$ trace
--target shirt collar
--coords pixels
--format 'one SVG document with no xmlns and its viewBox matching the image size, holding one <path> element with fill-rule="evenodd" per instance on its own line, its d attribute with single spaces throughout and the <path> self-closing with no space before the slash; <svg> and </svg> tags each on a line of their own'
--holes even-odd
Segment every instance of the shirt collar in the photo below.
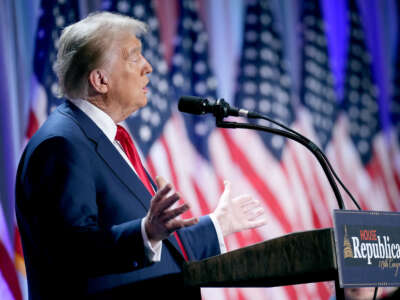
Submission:
<svg viewBox="0 0 400 300">
<path fill-rule="evenodd" d="M 70 101 L 85 113 L 102 131 L 113 144 L 117 131 L 117 126 L 109 115 L 103 111 L 93 104 L 86 100 L 80 99 L 74 99 Z"/>
</svg>

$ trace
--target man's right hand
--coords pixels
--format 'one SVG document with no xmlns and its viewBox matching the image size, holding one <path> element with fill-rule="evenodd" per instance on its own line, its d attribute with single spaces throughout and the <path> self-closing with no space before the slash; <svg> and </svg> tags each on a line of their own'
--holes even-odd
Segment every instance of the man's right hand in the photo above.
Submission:
<svg viewBox="0 0 400 300">
<path fill-rule="evenodd" d="M 164 178 L 158 176 L 156 179 L 156 183 L 158 188 L 155 196 L 151 199 L 150 208 L 145 218 L 145 228 L 147 236 L 152 244 L 165 239 L 175 231 L 181 228 L 191 226 L 198 223 L 198 218 L 183 219 L 177 218 L 190 208 L 187 203 L 182 204 L 175 208 L 172 208 L 173 204 L 177 202 L 180 198 L 180 195 L 176 192 L 172 190 L 172 185 L 166 182 Z"/>
</svg>

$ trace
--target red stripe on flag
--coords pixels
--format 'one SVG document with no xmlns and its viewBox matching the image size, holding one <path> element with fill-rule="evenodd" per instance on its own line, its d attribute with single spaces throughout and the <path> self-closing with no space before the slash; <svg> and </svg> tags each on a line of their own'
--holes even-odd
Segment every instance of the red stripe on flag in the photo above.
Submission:
<svg viewBox="0 0 400 300">
<path fill-rule="evenodd" d="M 275 197 L 269 189 L 263 180 L 258 175 L 250 163 L 246 156 L 238 146 L 234 143 L 227 130 L 222 129 L 221 133 L 228 146 L 232 160 L 241 168 L 248 180 L 257 191 L 264 199 L 272 209 L 276 217 L 280 222 L 286 232 L 292 232 L 292 226 L 288 221 L 281 207 Z"/>
<path fill-rule="evenodd" d="M 296 154 L 296 149 L 293 149 L 292 145 L 289 142 L 288 146 L 293 159 L 295 169 L 296 169 L 297 173 L 307 197 L 309 207 L 311 208 L 312 213 L 313 223 L 316 228 L 321 228 L 321 223 L 320 221 L 314 205 L 311 199 L 312 199 L 312 195 L 310 191 L 310 187 L 309 187 L 304 175 L 302 171 L 302 169 L 298 161 L 298 158 Z"/>
<path fill-rule="evenodd" d="M 324 195 L 322 184 L 320 180 L 322 180 L 321 179 L 315 168 L 313 166 L 312 171 L 313 182 L 315 182 L 315 185 L 317 189 L 317 192 L 319 196 L 319 202 L 320 200 L 322 204 L 325 211 L 329 212 L 330 210 L 329 206 L 327 203 L 328 200 L 325 197 L 325 193 Z M 333 225 L 332 224 L 332 220 L 333 219 L 329 218 L 329 226 Z"/>
<path fill-rule="evenodd" d="M 149 173 L 153 180 L 155 180 L 155 179 L 157 175 L 157 173 L 153 162 L 150 156 L 148 156 L 146 160 L 147 165 L 147 169 Z"/>
<path fill-rule="evenodd" d="M 235 238 L 236 238 L 238 242 L 240 247 L 244 247 L 248 245 L 247 239 L 244 236 L 242 232 L 236 232 L 235 234 Z"/>
<path fill-rule="evenodd" d="M 246 298 L 242 291 L 240 290 L 242 289 L 236 289 L 237 299 L 240 300 L 246 300 Z"/>
<path fill-rule="evenodd" d="M 22 296 L 16 271 L 15 266 L 8 253 L 2 242 L 0 240 L 0 270 L 10 290 L 13 295 L 15 300 L 22 300 Z"/>
<path fill-rule="evenodd" d="M 173 184 L 177 190 L 179 186 L 176 174 L 172 160 L 172 157 L 168 146 L 166 142 L 164 137 L 162 136 L 160 139 L 165 150 L 167 155 L 168 162 L 171 172 L 172 176 Z M 173 232 L 174 235 L 180 248 L 186 262 L 187 260 L 188 262 L 188 256 L 184 247 L 181 241 L 177 232 Z M 189 210 L 188 213 L 190 214 Z M 179 200 L 182 201 L 182 199 Z"/>
<path fill-rule="evenodd" d="M 319 282 L 321 283 L 316 283 L 317 288 L 320 299 L 330 299 L 331 293 L 330 289 L 329 288 L 326 283 L 325 283 Z"/>
<path fill-rule="evenodd" d="M 368 209 L 366 203 L 367 203 L 363 196 L 362 192 L 359 189 L 359 187 L 357 183 L 355 175 L 360 170 L 353 170 L 354 174 L 348 174 L 348 172 L 346 172 L 346 168 L 344 166 L 345 162 L 343 160 L 343 156 L 342 158 L 340 147 L 346 147 L 345 144 L 349 141 L 343 141 L 339 142 L 334 140 L 333 145 L 334 151 L 336 155 L 337 159 L 338 171 L 343 170 L 342 174 L 339 174 L 339 177 L 343 178 L 342 182 L 346 183 L 350 183 L 345 185 L 347 186 L 348 185 L 350 192 L 355 194 L 355 198 L 358 203 L 362 209 L 363 210 L 364 210 Z M 347 200 L 351 201 L 349 197 L 346 194 L 345 196 Z"/>
<path fill-rule="evenodd" d="M 197 203 L 198 201 L 201 211 L 202 215 L 204 215 L 210 213 L 210 209 L 204 196 L 200 188 L 195 180 L 196 179 L 191 178 L 191 182 L 197 198 Z"/>
<path fill-rule="evenodd" d="M 290 190 L 294 190 L 293 186 L 294 186 L 293 180 L 291 178 L 289 174 L 289 170 L 287 168 L 286 162 L 281 165 L 281 169 L 288 185 L 288 189 Z M 303 228 L 305 227 L 304 223 L 301 218 L 302 217 L 298 217 L 294 220 L 292 220 L 292 224 L 294 224 L 294 228 L 298 229 L 299 228 Z"/>
<path fill-rule="evenodd" d="M 230 297 L 229 290 L 226 288 L 223 289 L 223 290 L 225 298 L 226 299 L 230 299 Z"/>
<path fill-rule="evenodd" d="M 326 212 L 330 212 L 329 199 L 327 199 L 325 194 L 323 185 L 324 185 L 323 181 L 327 180 L 325 173 L 321 176 L 321 173 L 318 173 L 317 169 L 322 168 L 319 163 L 317 165 L 315 158 L 308 155 L 307 157 L 309 163 L 311 167 L 312 177 L 314 185 L 317 191 L 318 199 L 319 203 L 321 203 L 321 205 L 322 209 Z M 328 226 L 331 227 L 333 222 L 330 213 L 328 213 L 329 217 L 329 222 Z M 334 193 L 329 185 L 329 189 L 332 195 L 334 195 Z M 321 227 L 323 226 L 321 223 Z"/>
<path fill-rule="evenodd" d="M 395 165 L 391 163 L 390 158 L 391 154 L 389 149 L 389 159 L 385 160 L 385 158 L 381 156 L 387 154 L 387 151 L 383 154 L 379 155 L 377 150 L 376 153 L 376 157 L 381 175 L 382 180 L 384 184 L 385 190 L 388 198 L 393 207 L 394 207 L 392 211 L 398 211 L 399 207 L 399 199 L 397 199 L 400 193 L 399 187 L 396 182 L 395 175 L 396 173 L 394 169 Z M 395 195 L 392 194 L 395 193 Z"/>
<path fill-rule="evenodd" d="M 289 299 L 298 299 L 298 297 L 295 287 L 293 285 L 289 285 L 284 287 L 289 296 Z"/>
<path fill-rule="evenodd" d="M 400 194 L 400 181 L 398 164 L 396 162 L 396 156 L 399 155 L 397 148 L 396 146 L 396 148 L 392 146 L 389 151 L 391 151 L 390 152 L 391 172 L 395 183 L 398 191 L 399 191 Z"/>
<path fill-rule="evenodd" d="M 380 163 L 379 163 L 376 151 L 374 151 L 373 156 L 371 159 L 370 163 L 366 166 L 366 168 L 373 182 L 380 181 L 383 185 L 387 200 L 389 206 L 391 211 L 396 211 L 396 206 L 394 205 L 394 201 L 391 196 L 386 180 L 384 180 L 385 177 L 384 172 Z"/>
<path fill-rule="evenodd" d="M 395 168 L 395 165 L 393 168 L 393 176 L 397 187 L 400 192 L 400 177 Z"/>
<path fill-rule="evenodd" d="M 160 140 L 162 145 L 165 151 L 167 158 L 168 165 L 171 173 L 172 181 L 174 188 L 178 191 L 180 191 L 179 183 L 174 164 L 169 146 L 166 141 L 165 137 L 161 135 Z M 193 217 L 192 213 L 189 210 L 182 214 L 183 219 L 184 218 L 189 218 Z M 178 201 L 182 204 L 184 200 L 181 193 L 181 199 Z"/>
<path fill-rule="evenodd" d="M 29 114 L 27 128 L 26 132 L 26 136 L 29 140 L 31 138 L 38 129 L 39 127 L 39 123 L 37 118 L 33 110 L 31 109 L 30 108 Z"/>
<path fill-rule="evenodd" d="M 21 240 L 20 233 L 17 226 L 15 226 L 14 235 L 14 244 L 15 248 L 14 251 L 21 256 L 23 256 L 23 250 Z"/>
</svg>

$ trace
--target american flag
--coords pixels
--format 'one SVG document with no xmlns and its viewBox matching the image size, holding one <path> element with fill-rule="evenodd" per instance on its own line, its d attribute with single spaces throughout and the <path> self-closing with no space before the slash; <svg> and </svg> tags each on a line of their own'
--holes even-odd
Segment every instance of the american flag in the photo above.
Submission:
<svg viewBox="0 0 400 300">
<path fill-rule="evenodd" d="M 199 17 L 197 2 L 190 0 L 179 1 L 179 21 L 176 36 L 174 40 L 174 51 L 171 68 L 171 81 L 173 89 L 172 99 L 177 100 L 184 95 L 194 95 L 212 100 L 216 100 L 216 79 L 213 75 L 208 59 L 208 37 L 202 21 Z M 216 199 L 219 189 L 218 184 L 222 185 L 222 181 L 214 171 L 210 159 L 208 139 L 215 127 L 215 119 L 209 115 L 205 116 L 183 115 L 175 113 L 173 118 L 183 125 L 183 136 L 176 140 L 167 140 L 169 144 L 179 144 L 179 139 L 185 142 L 188 151 L 186 157 L 187 163 L 181 166 L 180 176 L 189 176 L 182 190 L 184 197 L 194 205 L 193 214 L 208 214 L 215 205 L 208 199 Z M 176 177 L 175 182 L 179 185 L 183 178 Z M 211 189 L 212 185 L 208 181 L 213 181 L 216 185 Z M 175 152 L 179 153 L 178 147 Z M 172 104 L 176 107 L 176 102 Z M 203 178 L 208 178 L 207 182 Z"/>
<path fill-rule="evenodd" d="M 258 232 L 263 239 L 274 237 L 295 231 L 330 226 L 330 212 L 323 200 L 326 192 L 330 193 L 325 177 L 311 155 L 297 145 L 280 137 L 264 133 L 259 134 L 238 132 L 225 133 L 229 143 L 241 153 L 235 161 L 240 168 L 240 177 L 245 178 L 250 187 L 265 204 L 270 220 L 268 232 Z M 313 127 L 318 128 L 319 122 L 314 126 L 305 119 L 307 117 L 293 93 L 283 51 L 283 41 L 274 15 L 271 1 L 248 1 L 246 15 L 243 48 L 240 66 L 241 70 L 237 84 L 236 102 L 237 106 L 256 111 L 297 129 L 315 140 L 311 133 L 315 133 Z M 327 57 L 326 46 L 320 49 L 315 42 L 324 37 L 319 8 L 306 1 L 302 18 L 304 29 L 304 49 L 309 51 L 304 53 L 303 62 L 308 67 L 318 67 L 328 75 L 329 71 L 325 65 L 319 66 L 314 53 Z M 323 284 L 301 285 L 275 289 L 272 298 L 281 299 L 298 299 L 304 298 L 327 299 L 330 293 L 328 285 Z M 312 94 L 314 102 L 321 101 L 312 89 L 316 80 L 308 68 L 303 76 L 308 85 L 303 88 L 303 94 Z"/>
<path fill-rule="evenodd" d="M 17 271 L 16 266 L 14 262 L 14 252 L 12 248 L 12 244 L 9 236 L 6 223 L 6 219 L 3 210 L 2 203 L 0 200 L 0 295 L 1 299 L 8 300 L 23 300 L 23 295 L 21 289 Z"/>
<path fill-rule="evenodd" d="M 395 130 L 396 136 L 400 138 L 400 56 L 397 56 L 397 61 L 395 70 L 395 78 L 393 86 L 393 97 L 390 108 L 391 115 L 391 119 L 392 123 L 396 125 Z M 398 50 L 399 51 L 400 50 L 400 46 L 397 46 Z M 396 141 L 400 143 L 400 140 Z M 400 45 L 400 39 L 399 41 L 399 45 Z"/>
<path fill-rule="evenodd" d="M 391 122 L 394 126 L 394 130 L 393 130 L 391 135 L 392 139 L 392 153 L 391 153 L 394 164 L 400 169 L 400 156 L 398 151 L 400 143 L 400 56 L 396 54 L 396 61 L 393 84 L 392 85 L 392 97 L 390 105 L 390 112 Z M 400 175 L 398 171 L 395 175 L 396 182 L 400 187 Z M 400 50 L 400 38 L 397 42 L 397 48 L 396 46 L 397 54 Z M 397 15 L 400 16 L 400 4 L 397 4 Z"/>
<path fill-rule="evenodd" d="M 237 82 L 237 92 L 235 96 L 236 106 L 265 114 L 289 127 L 294 122 L 294 111 L 292 107 L 290 84 L 290 78 L 287 73 L 283 56 L 283 50 L 281 37 L 275 26 L 274 17 L 271 10 L 270 1 L 248 1 L 246 13 L 244 37 L 240 67 L 240 71 Z M 275 197 L 273 189 L 263 177 L 267 174 L 255 169 L 252 172 L 248 172 L 254 168 L 250 166 L 253 160 L 261 159 L 258 150 L 263 149 L 262 153 L 266 153 L 270 162 L 278 165 L 282 159 L 283 151 L 287 142 L 283 137 L 274 135 L 261 133 L 260 135 L 255 135 L 256 140 L 260 138 L 258 148 L 249 147 L 250 152 L 240 145 L 245 141 L 237 141 L 237 149 L 243 151 L 242 156 L 232 152 L 232 156 L 239 165 L 243 174 L 266 203 L 271 214 L 278 223 L 282 232 L 290 232 L 293 228 L 291 222 L 285 212 L 285 208 L 281 206 L 281 201 Z M 233 143 L 233 135 L 226 131 L 224 134 L 228 143 Z M 276 170 L 282 178 L 286 176 L 280 170 Z M 265 120 L 260 120 L 261 125 L 265 124 Z M 250 154 L 253 150 L 255 155 Z"/>
<path fill-rule="evenodd" d="M 336 127 L 337 140 L 335 144 L 335 157 L 343 178 L 349 185 L 363 208 L 371 210 L 396 211 L 400 208 L 399 200 L 400 195 L 398 181 L 396 184 L 395 175 L 397 171 L 393 163 L 386 135 L 381 125 L 379 106 L 379 91 L 374 82 L 372 71 L 371 57 L 369 53 L 358 7 L 356 1 L 349 1 L 349 22 L 350 26 L 345 87 L 345 92 L 340 120 Z"/>
<path fill-rule="evenodd" d="M 330 145 L 332 135 L 338 112 L 338 104 L 334 88 L 334 79 L 329 65 L 328 48 L 325 30 L 325 25 L 319 1 L 304 1 L 302 19 L 302 78 L 300 92 L 300 106 L 297 111 L 297 126 L 305 135 L 309 137 L 325 152 Z M 293 160 L 299 162 L 306 158 L 308 162 L 297 169 L 298 177 L 310 188 L 305 188 L 305 203 L 311 210 L 312 226 L 316 228 L 327 227 L 332 227 L 331 210 L 338 207 L 325 177 L 321 172 L 321 168 L 314 158 L 305 157 L 298 151 L 292 154 Z M 321 299 L 328 297 L 329 289 L 325 284 L 317 284 L 317 293 Z"/>
<path fill-rule="evenodd" d="M 78 1 L 62 1 L 42 0 L 41 4 L 35 45 L 34 64 L 34 80 L 36 84 L 33 89 L 33 94 L 26 137 L 30 138 L 46 119 L 48 114 L 57 106 L 62 103 L 63 100 L 57 97 L 58 87 L 57 78 L 53 68 L 53 65 L 56 59 L 58 46 L 57 48 L 58 39 L 61 34 L 62 29 L 68 25 L 79 20 L 79 6 Z"/>
<path fill-rule="evenodd" d="M 150 31 L 141 38 L 144 55 L 153 66 L 149 88 L 149 104 L 128 118 L 125 125 L 130 131 L 152 176 L 161 175 L 171 182 L 192 208 L 184 217 L 203 215 L 212 212 L 223 189 L 223 179 L 232 181 L 232 194 L 248 193 L 263 201 L 269 221 L 267 226 L 233 235 L 225 239 L 228 251 L 292 232 L 332 226 L 331 212 L 337 205 L 330 187 L 318 163 L 303 147 L 277 136 L 252 131 L 215 129 L 213 117 L 195 117 L 176 113 L 176 102 L 181 95 L 188 95 L 215 98 L 217 85 L 209 60 L 207 31 L 199 14 L 198 0 L 175 1 L 179 3 L 176 37 L 172 46 L 161 43 L 159 16 L 154 1 L 104 0 L 101 8 L 132 16 L 147 23 Z M 284 44 L 270 0 L 248 0 L 246 4 L 243 46 L 234 105 L 263 113 L 303 133 L 324 150 L 341 178 L 364 208 L 379 210 L 399 210 L 400 179 L 394 158 L 399 159 L 398 147 L 388 148 L 378 120 L 378 94 L 371 73 L 371 64 L 357 7 L 354 1 L 349 2 L 350 24 L 349 54 L 347 64 L 345 98 L 340 102 L 334 89 L 334 79 L 330 70 L 325 29 L 319 1 L 305 0 L 301 16 L 302 58 L 300 91 L 293 90 L 284 53 Z M 37 85 L 33 99 L 27 138 L 33 134 L 60 100 L 54 96 L 57 89 L 57 82 L 52 67 L 57 49 L 57 40 L 63 27 L 79 19 L 78 1 L 48 1 L 42 1 L 34 63 Z M 203 289 L 203 299 L 328 299 L 332 292 L 327 283 L 321 283 L 264 289 Z M 392 114 L 393 120 L 398 120 L 400 112 L 397 99 L 393 99 Z M 165 59 L 165 45 L 174 49 L 170 66 Z M 347 198 L 347 207 L 352 208 Z"/>
<path fill-rule="evenodd" d="M 313 140 L 324 151 L 326 151 L 331 142 L 332 134 L 338 111 L 338 104 L 334 89 L 334 85 L 333 76 L 329 66 L 328 47 L 325 32 L 325 25 L 320 5 L 318 1 L 305 1 L 302 17 L 302 50 L 302 77 L 300 95 L 301 106 L 297 111 L 297 125 L 302 132 Z M 301 168 L 296 169 L 300 178 L 306 178 L 304 180 L 310 188 L 305 195 L 312 213 L 312 225 L 317 228 L 332 226 L 332 220 L 330 214 L 330 210 L 336 207 L 330 187 L 327 183 L 325 176 L 321 172 L 321 168 L 314 159 L 308 159 L 308 163 Z M 297 161 L 302 161 L 301 154 L 293 152 L 294 156 L 298 155 Z M 311 190 L 313 186 L 315 191 Z M 306 171 L 309 168 L 310 172 Z"/>
<path fill-rule="evenodd" d="M 203 116 L 183 115 L 177 114 L 173 117 L 181 123 L 175 129 L 184 128 L 183 134 L 176 139 L 171 135 L 167 142 L 171 145 L 183 144 L 186 146 L 176 148 L 176 161 L 180 160 L 181 153 L 185 153 L 185 163 L 178 165 L 174 164 L 171 168 L 179 169 L 179 176 L 175 177 L 174 183 L 178 185 L 184 197 L 193 206 L 190 214 L 203 215 L 212 212 L 216 205 L 216 201 L 223 190 L 223 174 L 214 168 L 214 162 L 219 159 L 210 151 L 218 148 L 211 149 L 209 141 L 215 130 L 215 118 L 209 115 Z M 191 0 L 183 0 L 178 3 L 180 12 L 177 33 L 174 43 L 175 46 L 171 69 L 171 81 L 174 88 L 174 100 L 183 95 L 195 95 L 199 97 L 215 100 L 217 96 L 217 82 L 210 66 L 208 51 L 208 36 L 201 18 L 200 19 L 198 2 Z M 243 292 L 239 289 L 210 289 L 202 288 L 203 299 L 233 299 L 243 297 Z M 241 242 L 241 237 L 237 236 L 234 240 L 235 245 Z M 250 292 L 249 299 L 255 294 Z"/>
<path fill-rule="evenodd" d="M 172 84 L 174 88 L 173 99 L 178 99 L 183 95 L 194 95 L 212 100 L 216 100 L 217 94 L 217 85 L 216 78 L 214 77 L 208 61 L 208 37 L 203 24 L 197 13 L 198 11 L 197 2 L 190 0 L 184 0 L 180 2 L 180 16 L 177 35 L 174 41 L 175 49 L 172 61 L 171 78 L 172 76 Z M 215 127 L 215 120 L 211 115 L 199 116 L 185 114 L 184 117 L 188 135 L 192 143 L 203 158 L 209 160 L 208 145 L 208 139 L 209 135 Z"/>
<path fill-rule="evenodd" d="M 301 100 L 302 104 L 309 112 L 312 117 L 311 121 L 313 129 L 316 135 L 316 141 L 324 151 L 332 136 L 333 126 L 336 120 L 338 110 L 337 101 L 334 88 L 334 81 L 329 64 L 328 49 L 325 34 L 325 27 L 319 2 L 308 0 L 303 3 L 304 9 L 302 20 L 303 46 L 303 58 L 302 77 Z"/>
<path fill-rule="evenodd" d="M 244 39 L 241 63 L 241 71 L 237 82 L 236 105 L 251 111 L 257 111 L 270 117 L 288 126 L 290 126 L 294 120 L 294 111 L 292 107 L 290 84 L 290 78 L 287 73 L 285 60 L 283 58 L 283 49 L 282 40 L 279 33 L 275 27 L 276 24 L 271 9 L 269 1 L 249 1 L 247 6 Z M 283 137 L 272 135 L 262 135 L 263 141 L 277 160 L 282 159 L 282 151 L 286 145 Z M 264 124 L 264 119 L 259 123 Z"/>
</svg>

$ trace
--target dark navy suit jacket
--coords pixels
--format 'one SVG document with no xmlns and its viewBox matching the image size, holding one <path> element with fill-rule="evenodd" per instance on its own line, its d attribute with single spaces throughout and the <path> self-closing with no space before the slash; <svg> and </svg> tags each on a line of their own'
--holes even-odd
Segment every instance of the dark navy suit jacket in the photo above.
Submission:
<svg viewBox="0 0 400 300">
<path fill-rule="evenodd" d="M 90 118 L 70 102 L 66 101 L 53 112 L 45 123 L 31 139 L 24 152 L 19 165 L 16 183 L 16 210 L 18 223 L 21 234 L 26 265 L 30 300 L 70 298 L 71 299 L 86 298 L 90 295 L 106 292 L 110 299 L 119 299 L 116 291 L 121 288 L 140 286 L 140 282 L 170 274 L 178 274 L 181 270 L 182 257 L 175 238 L 171 237 L 163 242 L 161 262 L 151 263 L 146 258 L 141 231 L 141 220 L 148 212 L 151 196 L 148 191 L 108 139 Z M 200 217 L 200 224 L 177 231 L 191 260 L 197 260 L 219 254 L 219 242 L 210 217 Z M 158 280 L 157 284 L 168 283 L 168 288 L 181 287 L 181 281 L 167 281 Z"/>
</svg>

